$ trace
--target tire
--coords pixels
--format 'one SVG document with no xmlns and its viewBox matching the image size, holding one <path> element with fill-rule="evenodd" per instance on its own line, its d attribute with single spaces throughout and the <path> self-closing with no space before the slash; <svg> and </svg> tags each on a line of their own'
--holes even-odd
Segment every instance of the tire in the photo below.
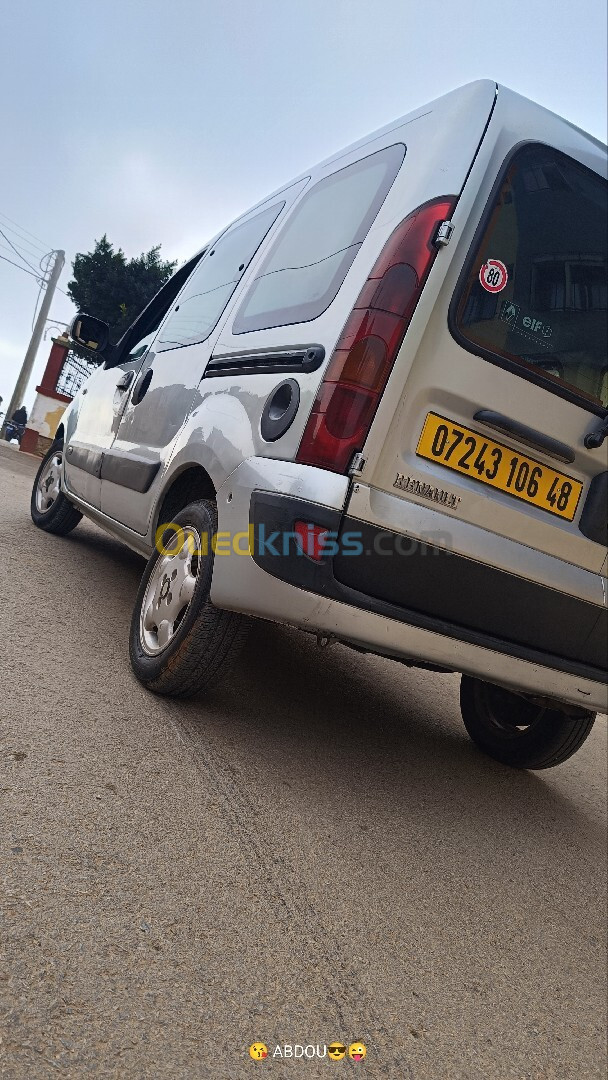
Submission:
<svg viewBox="0 0 608 1080">
<path fill-rule="evenodd" d="M 521 769 L 541 770 L 559 765 L 573 755 L 585 742 L 594 724 L 596 714 L 580 709 L 572 710 L 572 714 L 543 707 L 520 695 L 463 674 L 461 683 L 460 700 L 462 717 L 469 736 L 485 753 L 504 764 Z"/>
<path fill-rule="evenodd" d="M 211 540 L 217 529 L 217 514 L 215 502 L 201 500 L 190 504 L 172 519 L 180 529 L 168 528 L 164 535 L 160 551 L 155 551 L 148 563 L 141 582 L 134 608 L 130 632 L 129 649 L 132 668 L 139 681 L 150 690 L 158 694 L 186 698 L 210 688 L 230 671 L 247 634 L 249 620 L 237 613 L 224 611 L 213 606 L 210 600 L 213 559 Z"/>
<path fill-rule="evenodd" d="M 63 455 L 63 442 L 56 442 L 51 447 L 43 459 L 36 476 L 32 490 L 30 510 L 32 519 L 37 527 L 49 533 L 62 536 L 71 532 L 78 525 L 83 515 L 77 510 L 60 489 L 60 480 Z"/>
</svg>

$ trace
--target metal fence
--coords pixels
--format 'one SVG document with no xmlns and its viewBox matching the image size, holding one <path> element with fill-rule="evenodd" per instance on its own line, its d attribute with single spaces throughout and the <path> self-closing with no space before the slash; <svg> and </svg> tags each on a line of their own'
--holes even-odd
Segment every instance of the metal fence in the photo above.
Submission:
<svg viewBox="0 0 608 1080">
<path fill-rule="evenodd" d="M 96 363 L 86 359 L 71 350 L 67 355 L 61 369 L 56 387 L 57 392 L 68 397 L 73 398 L 83 384 L 97 367 Z"/>
</svg>

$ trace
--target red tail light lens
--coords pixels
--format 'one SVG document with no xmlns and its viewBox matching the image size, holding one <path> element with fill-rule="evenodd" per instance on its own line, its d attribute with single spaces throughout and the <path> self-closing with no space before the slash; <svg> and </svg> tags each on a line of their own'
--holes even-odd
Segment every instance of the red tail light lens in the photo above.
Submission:
<svg viewBox="0 0 608 1080">
<path fill-rule="evenodd" d="M 315 561 L 319 562 L 324 556 L 324 548 L 326 539 L 328 535 L 328 529 L 313 523 L 308 523 L 301 521 L 297 521 L 294 526 L 294 530 L 300 544 L 301 551 Z"/>
<path fill-rule="evenodd" d="M 439 224 L 451 216 L 456 202 L 456 197 L 442 197 L 420 207 L 405 219 L 393 232 L 364 286 L 342 333 L 320 387 L 297 454 L 297 461 L 339 472 L 346 471 L 354 453 L 362 448 L 393 365 L 437 252 L 433 243 Z"/>
</svg>

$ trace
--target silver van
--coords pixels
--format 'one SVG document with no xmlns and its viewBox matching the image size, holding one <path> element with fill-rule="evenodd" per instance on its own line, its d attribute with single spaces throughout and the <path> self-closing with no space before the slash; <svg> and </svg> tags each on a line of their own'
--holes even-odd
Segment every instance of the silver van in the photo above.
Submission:
<svg viewBox="0 0 608 1080">
<path fill-rule="evenodd" d="M 182 697 L 208 688 L 232 661 L 251 616 L 285 623 L 356 649 L 436 671 L 461 672 L 461 710 L 468 733 L 487 754 L 516 767 L 538 769 L 561 763 L 582 745 L 606 699 L 606 564 L 608 468 L 606 148 L 570 123 L 494 82 L 483 79 L 439 98 L 311 169 L 234 221 L 171 278 L 118 344 L 111 347 L 106 324 L 84 313 L 74 319 L 72 338 L 99 358 L 99 367 L 68 408 L 34 484 L 31 510 L 37 527 L 64 535 L 85 515 L 149 560 L 135 602 L 129 652 L 136 677 L 153 691 Z"/>
</svg>

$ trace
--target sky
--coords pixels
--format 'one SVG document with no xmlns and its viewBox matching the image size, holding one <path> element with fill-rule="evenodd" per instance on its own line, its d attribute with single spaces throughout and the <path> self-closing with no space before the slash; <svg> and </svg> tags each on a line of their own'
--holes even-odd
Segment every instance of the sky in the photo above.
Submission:
<svg viewBox="0 0 608 1080">
<path fill-rule="evenodd" d="M 605 0 L 513 0 L 508 4 L 472 0 L 135 0 L 25 0 L 3 5 L 0 14 L 0 231 L 0 355 L 0 395 L 6 408 L 29 341 L 39 286 L 22 259 L 36 272 L 40 257 L 53 248 L 66 249 L 66 265 L 58 285 L 65 291 L 75 253 L 88 251 L 104 233 L 131 258 L 160 242 L 164 258 L 183 260 L 235 217 L 289 179 L 358 138 L 461 84 L 489 76 L 538 101 L 606 142 L 607 36 Z M 75 311 L 67 296 L 57 292 L 25 401 L 30 408 L 57 328 L 70 320 Z M 17 256 L 5 237 L 20 249 Z"/>
</svg>

